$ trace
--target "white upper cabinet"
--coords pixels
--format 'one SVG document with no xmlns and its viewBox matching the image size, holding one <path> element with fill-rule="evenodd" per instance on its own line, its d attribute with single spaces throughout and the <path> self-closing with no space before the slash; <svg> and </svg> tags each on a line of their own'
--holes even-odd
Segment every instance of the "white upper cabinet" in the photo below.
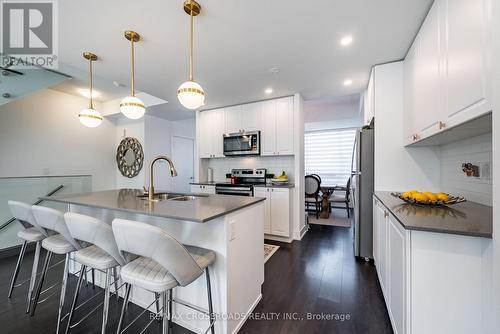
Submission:
<svg viewBox="0 0 500 334">
<path fill-rule="evenodd" d="M 405 144 L 411 144 L 430 137 L 449 128 L 465 123 L 491 111 L 491 105 L 489 101 L 489 38 L 489 11 L 488 0 L 436 0 L 430 10 L 405 60 Z"/>
<path fill-rule="evenodd" d="M 293 140 L 294 139 L 293 132 L 293 126 L 294 122 L 293 117 L 293 97 L 285 97 L 287 98 L 278 99 L 276 102 L 276 151 L 278 155 L 293 155 L 294 151 Z"/>
<path fill-rule="evenodd" d="M 242 119 L 243 106 L 239 105 L 240 106 L 234 106 L 225 108 L 225 118 L 226 122 L 225 127 L 225 132 L 229 134 L 234 133 L 243 132 Z"/>
<path fill-rule="evenodd" d="M 245 132 L 256 131 L 261 131 L 261 116 L 264 102 L 256 102 L 254 103 L 246 104 L 242 106 L 243 108 L 241 115 L 242 128 Z"/>
<path fill-rule="evenodd" d="M 370 74 L 370 76 L 367 89 L 364 96 L 363 114 L 363 123 L 364 125 L 368 125 L 371 121 L 371 120 L 374 116 L 375 107 L 374 104 L 374 91 L 375 87 L 374 82 L 374 71 L 372 70 Z"/>
<path fill-rule="evenodd" d="M 221 109 L 216 109 L 200 112 L 199 117 L 200 124 L 199 129 L 199 142 L 200 158 L 208 158 L 223 157 L 223 138 L 225 126 L 225 113 L 223 108 Z"/>
<path fill-rule="evenodd" d="M 448 126 L 453 126 L 492 110 L 488 97 L 489 93 L 488 80 L 490 69 L 488 64 L 489 36 L 489 15 L 490 8 L 488 0 L 442 0 L 442 5 L 445 9 L 446 29 L 446 34 L 444 34 L 446 61 L 446 77 L 447 99 L 446 111 Z"/>
<path fill-rule="evenodd" d="M 293 130 L 294 121 L 293 118 L 293 97 L 287 97 L 274 100 L 266 101 L 262 112 L 261 125 L 262 123 L 261 138 L 261 155 L 294 155 Z"/>
<path fill-rule="evenodd" d="M 263 102 L 257 102 L 248 104 L 229 107 L 225 108 L 225 117 L 226 121 L 225 130 L 226 133 L 233 133 L 244 132 L 257 131 L 261 130 L 261 114 L 263 107 Z"/>
<path fill-rule="evenodd" d="M 293 133 L 294 125 L 294 105 L 293 96 L 277 99 L 263 101 L 218 109 L 203 111 L 199 113 L 198 119 L 200 123 L 198 127 L 200 158 L 208 158 L 223 157 L 223 134 L 257 131 L 261 131 L 261 155 L 294 155 L 294 137 Z"/>
<path fill-rule="evenodd" d="M 276 154 L 276 133 L 275 129 L 276 127 L 275 123 L 276 115 L 276 100 L 270 100 L 262 102 L 261 121 L 261 155 L 271 155 L 271 156 Z"/>
</svg>

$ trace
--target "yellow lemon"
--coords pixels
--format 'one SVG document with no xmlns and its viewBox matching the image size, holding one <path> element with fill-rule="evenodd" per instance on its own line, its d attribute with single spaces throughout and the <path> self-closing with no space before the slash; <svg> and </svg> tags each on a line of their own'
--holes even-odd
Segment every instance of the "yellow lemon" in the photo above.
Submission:
<svg viewBox="0 0 500 334">
<path fill-rule="evenodd" d="M 422 203 L 426 203 L 430 200 L 429 199 L 425 194 L 421 193 L 414 193 L 413 195 L 413 199 L 418 202 Z"/>
<path fill-rule="evenodd" d="M 413 192 L 407 191 L 408 192 L 404 192 L 402 195 L 402 196 L 404 199 L 408 199 L 412 198 Z"/>
<path fill-rule="evenodd" d="M 431 192 L 425 192 L 424 195 L 426 195 L 428 199 L 429 202 L 432 203 L 436 203 L 438 200 L 438 196 L 435 194 Z"/>
<path fill-rule="evenodd" d="M 448 194 L 441 192 L 436 195 L 438 200 L 444 202 L 450 201 L 449 200 L 450 198 Z"/>
</svg>

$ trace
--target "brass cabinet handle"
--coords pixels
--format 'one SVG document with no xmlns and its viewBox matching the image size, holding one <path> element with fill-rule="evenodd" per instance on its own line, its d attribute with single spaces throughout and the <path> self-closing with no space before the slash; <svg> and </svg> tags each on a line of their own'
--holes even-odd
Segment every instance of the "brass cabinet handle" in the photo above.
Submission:
<svg viewBox="0 0 500 334">
<path fill-rule="evenodd" d="M 439 121 L 439 129 L 442 129 L 446 127 L 446 123 L 441 121 Z"/>
<path fill-rule="evenodd" d="M 387 211 L 384 211 L 384 216 L 386 219 L 389 215 Z"/>
</svg>

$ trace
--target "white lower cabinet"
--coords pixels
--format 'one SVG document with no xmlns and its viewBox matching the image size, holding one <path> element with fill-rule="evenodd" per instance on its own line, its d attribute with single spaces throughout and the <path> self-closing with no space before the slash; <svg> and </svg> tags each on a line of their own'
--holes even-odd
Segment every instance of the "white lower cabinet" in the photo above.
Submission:
<svg viewBox="0 0 500 334">
<path fill-rule="evenodd" d="M 261 197 L 266 198 L 265 205 L 265 211 L 264 232 L 267 234 L 284 237 L 290 237 L 290 222 L 291 214 L 290 216 L 291 202 L 290 191 L 286 188 L 274 188 L 256 187 L 254 191 L 254 197 Z"/>
<path fill-rule="evenodd" d="M 414 230 L 406 230 L 385 206 L 378 199 L 374 198 L 374 261 L 394 333 L 399 334 L 435 334 L 448 333 L 459 334 L 480 333 L 482 315 L 481 308 L 481 300 L 483 291 L 482 260 L 485 239 L 482 238 Z"/>
<path fill-rule="evenodd" d="M 197 194 L 195 193 L 204 194 L 214 194 L 216 193 L 214 185 L 208 185 L 195 184 L 191 185 L 191 192 Z"/>
</svg>

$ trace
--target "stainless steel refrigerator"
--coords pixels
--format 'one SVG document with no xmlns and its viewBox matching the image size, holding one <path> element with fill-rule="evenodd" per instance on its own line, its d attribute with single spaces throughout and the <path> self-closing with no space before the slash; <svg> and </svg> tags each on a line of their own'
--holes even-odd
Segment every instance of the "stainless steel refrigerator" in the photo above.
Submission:
<svg viewBox="0 0 500 334">
<path fill-rule="evenodd" d="M 372 198 L 374 190 L 374 129 L 363 129 L 357 131 L 356 136 L 353 153 L 351 179 L 351 198 L 353 202 L 354 212 L 354 255 L 368 260 L 373 258 L 373 240 L 372 236 L 373 230 L 373 202 Z"/>
</svg>

